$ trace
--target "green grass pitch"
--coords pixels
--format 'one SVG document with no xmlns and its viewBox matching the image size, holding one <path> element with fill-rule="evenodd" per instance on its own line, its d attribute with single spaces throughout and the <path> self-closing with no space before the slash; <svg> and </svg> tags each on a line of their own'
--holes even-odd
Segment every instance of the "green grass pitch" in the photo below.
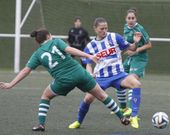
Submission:
<svg viewBox="0 0 170 135">
<path fill-rule="evenodd" d="M 143 85 L 142 98 L 140 113 L 140 129 L 133 129 L 129 126 L 125 126 L 121 125 L 117 117 L 110 114 L 109 110 L 107 110 L 103 104 L 96 100 L 91 106 L 91 108 L 81 128 L 76 130 L 71 130 L 67 128 L 70 123 L 76 119 L 77 112 L 79 104 L 84 95 L 84 94 L 76 88 L 70 93 L 65 97 L 58 97 L 52 100 L 50 110 L 48 114 L 47 122 L 46 127 L 46 131 L 43 133 L 32 132 L 31 129 L 33 125 L 37 124 L 37 115 L 39 100 L 41 96 L 43 90 L 48 84 L 52 80 L 50 76 L 45 73 L 36 73 L 38 72 L 32 74 L 12 89 L 7 91 L 0 90 L 0 135 L 40 135 L 170 135 L 170 125 L 165 129 L 160 130 L 153 127 L 151 121 L 152 116 L 155 112 L 162 111 L 166 112 L 170 116 L 170 86 L 169 88 L 170 77 L 165 75 L 152 75 L 148 74 L 142 81 Z M 0 81 L 9 81 L 16 75 L 9 72 L 0 72 Z M 110 95 L 115 99 L 115 91 L 111 88 L 106 91 Z"/>
</svg>

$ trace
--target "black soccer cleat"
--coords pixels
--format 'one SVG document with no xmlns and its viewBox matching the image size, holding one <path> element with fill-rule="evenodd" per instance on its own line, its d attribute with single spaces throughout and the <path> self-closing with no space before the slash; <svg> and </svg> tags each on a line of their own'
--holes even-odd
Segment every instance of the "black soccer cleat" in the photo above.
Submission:
<svg viewBox="0 0 170 135">
<path fill-rule="evenodd" d="M 43 131 L 41 132 L 45 131 L 45 126 L 43 125 L 37 125 L 39 126 L 34 126 L 32 129 L 32 131 Z"/>
<path fill-rule="evenodd" d="M 120 119 L 120 120 L 123 125 L 129 125 L 130 123 L 130 117 L 127 117 L 125 116 Z"/>
</svg>

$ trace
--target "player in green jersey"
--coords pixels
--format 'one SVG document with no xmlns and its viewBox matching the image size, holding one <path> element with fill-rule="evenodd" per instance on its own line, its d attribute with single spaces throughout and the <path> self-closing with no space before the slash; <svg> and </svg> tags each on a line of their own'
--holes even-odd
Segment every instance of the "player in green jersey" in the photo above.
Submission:
<svg viewBox="0 0 170 135">
<path fill-rule="evenodd" d="M 0 89 L 9 89 L 13 87 L 27 76 L 29 73 L 40 65 L 44 66 L 46 69 L 54 79 L 47 87 L 43 92 L 39 106 L 38 119 L 39 117 L 39 125 L 32 128 L 33 131 L 45 131 L 45 124 L 47 113 L 49 109 L 50 105 L 50 101 L 55 97 L 61 95 L 66 96 L 73 88 L 77 87 L 84 92 L 88 92 L 94 96 L 103 103 L 106 107 L 115 112 L 118 117 L 119 117 L 122 124 L 127 125 L 130 123 L 129 118 L 124 117 L 122 113 L 120 112 L 119 108 L 114 100 L 105 93 L 96 82 L 92 76 L 75 60 L 70 56 L 73 55 L 89 58 L 95 62 L 97 62 L 97 58 L 94 56 L 85 53 L 77 49 L 67 46 L 65 42 L 60 39 L 53 39 L 50 33 L 45 29 L 39 29 L 31 33 L 31 37 L 35 37 L 35 41 L 36 40 L 40 46 L 33 54 L 26 65 L 12 81 L 8 83 L 0 82 Z"/>
<path fill-rule="evenodd" d="M 150 42 L 148 33 L 145 30 L 143 26 L 138 23 L 137 22 L 136 8 L 132 9 L 129 9 L 127 12 L 126 18 L 126 23 L 124 27 L 124 34 L 125 40 L 126 40 L 131 43 L 135 42 L 134 41 L 133 39 L 134 33 L 139 32 L 140 32 L 141 36 L 142 36 L 140 41 L 139 41 L 137 45 L 137 49 L 135 51 L 127 50 L 125 53 L 127 56 L 123 64 L 124 64 L 124 66 L 125 72 L 126 72 L 133 75 L 134 77 L 138 79 L 138 80 L 144 76 L 144 72 L 147 64 L 148 62 L 148 57 L 147 50 L 151 48 L 152 47 L 151 42 Z M 138 112 L 132 112 L 131 126 L 135 128 L 139 128 L 138 119 Z M 136 101 L 132 101 L 132 94 L 135 94 L 133 90 L 129 90 L 128 95 L 128 104 L 130 108 L 131 106 L 131 102 L 135 102 Z"/>
</svg>

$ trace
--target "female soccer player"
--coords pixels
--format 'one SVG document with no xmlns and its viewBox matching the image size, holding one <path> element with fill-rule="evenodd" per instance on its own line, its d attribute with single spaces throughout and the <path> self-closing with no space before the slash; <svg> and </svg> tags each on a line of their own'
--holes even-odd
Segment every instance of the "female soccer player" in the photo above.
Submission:
<svg viewBox="0 0 170 135">
<path fill-rule="evenodd" d="M 110 32 L 108 32 L 108 26 L 107 21 L 103 18 L 100 17 L 95 19 L 94 24 L 94 29 L 96 33 L 96 38 L 94 39 L 89 43 L 88 43 L 86 49 L 85 47 L 85 52 L 96 56 L 99 58 L 99 62 L 96 65 L 93 73 L 92 65 L 92 61 L 88 59 L 86 59 L 87 67 L 87 71 L 96 78 L 96 80 L 101 87 L 104 90 L 110 87 L 114 87 L 115 88 L 121 93 L 123 93 L 126 95 L 126 93 L 124 93 L 125 89 L 126 88 L 131 88 L 135 91 L 131 97 L 137 101 L 132 103 L 132 111 L 134 112 L 138 112 L 140 104 L 140 83 L 135 77 L 124 72 L 121 55 L 121 51 L 126 50 L 135 50 L 137 42 L 141 39 L 140 34 L 135 35 L 134 38 L 134 43 L 130 44 L 123 39 L 123 37 L 116 33 Z M 72 129 L 76 128 L 79 128 L 83 121 L 89 109 L 91 103 L 94 101 L 95 97 L 89 93 L 87 93 L 84 98 L 80 105 L 78 115 L 78 120 L 68 126 Z M 124 101 L 126 97 L 123 97 Z"/>
<path fill-rule="evenodd" d="M 50 101 L 56 96 L 61 95 L 66 96 L 70 91 L 76 87 L 80 88 L 84 92 L 90 93 L 99 100 L 105 104 L 108 108 L 116 113 L 122 123 L 122 124 L 126 125 L 130 122 L 128 118 L 124 117 L 122 113 L 120 112 L 119 108 L 112 98 L 107 95 L 85 69 L 68 54 L 75 55 L 88 58 L 96 63 L 96 57 L 85 53 L 77 49 L 67 46 L 62 40 L 58 39 L 52 39 L 51 34 L 45 29 L 39 29 L 31 33 L 31 37 L 35 37 L 35 41 L 36 40 L 40 46 L 33 54 L 26 65 L 26 67 L 22 69 L 19 73 L 10 83 L 0 82 L 0 89 L 9 89 L 13 87 L 28 75 L 29 73 L 40 65 L 44 66 L 50 74 L 54 79 L 47 87 L 43 92 L 39 106 L 38 119 L 39 117 L 39 125 L 32 128 L 33 131 L 45 131 L 45 124 L 47 113 L 49 109 L 50 105 Z"/>
<path fill-rule="evenodd" d="M 125 71 L 133 76 L 138 80 L 144 76 L 144 72 L 147 64 L 148 62 L 148 57 L 147 50 L 151 48 L 152 47 L 151 42 L 150 42 L 148 33 L 145 30 L 142 25 L 140 25 L 137 21 L 136 9 L 129 9 L 127 12 L 126 19 L 126 23 L 124 27 L 124 33 L 125 41 L 126 39 L 129 43 L 133 43 L 134 42 L 133 37 L 136 32 L 140 32 L 141 34 L 141 39 L 137 44 L 137 48 L 135 51 L 129 50 L 128 49 L 125 53 L 127 56 L 123 64 L 124 64 L 124 67 Z M 135 128 L 137 128 L 139 127 L 137 114 L 136 112 L 132 112 L 131 126 Z M 128 106 L 131 107 L 132 98 L 133 90 L 129 90 L 128 93 Z"/>
</svg>

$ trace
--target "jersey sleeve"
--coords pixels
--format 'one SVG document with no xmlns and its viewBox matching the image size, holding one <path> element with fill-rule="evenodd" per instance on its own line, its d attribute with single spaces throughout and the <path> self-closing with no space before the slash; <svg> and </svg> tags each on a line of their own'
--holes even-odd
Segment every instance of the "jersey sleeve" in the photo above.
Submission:
<svg viewBox="0 0 170 135">
<path fill-rule="evenodd" d="M 82 58 L 83 65 L 84 64 L 92 64 L 93 62 L 93 61 L 87 58 Z M 91 55 L 92 55 L 92 52 L 90 52 L 90 47 L 89 49 L 90 44 L 89 44 L 85 47 L 84 52 Z"/>
<path fill-rule="evenodd" d="M 123 33 L 123 35 L 124 39 L 130 43 L 132 43 L 128 41 L 128 32 L 129 34 L 128 28 L 126 23 L 124 26 Z"/>
<path fill-rule="evenodd" d="M 122 36 L 116 33 L 116 40 L 119 46 L 120 50 L 126 50 L 130 45 L 130 43 L 125 40 L 124 39 Z"/>
<path fill-rule="evenodd" d="M 40 64 L 41 66 L 41 64 L 37 55 L 35 51 L 28 61 L 26 65 L 28 67 L 32 69 L 36 69 Z"/>
<path fill-rule="evenodd" d="M 149 41 L 149 35 L 148 34 L 143 27 L 139 28 L 141 29 L 140 32 L 141 30 L 143 41 L 144 39 L 144 44 L 147 44 Z"/>
<path fill-rule="evenodd" d="M 68 48 L 68 46 L 63 40 L 59 39 L 55 39 L 56 41 L 55 40 L 57 47 L 58 48 L 62 51 L 64 51 L 67 46 Z"/>
</svg>

